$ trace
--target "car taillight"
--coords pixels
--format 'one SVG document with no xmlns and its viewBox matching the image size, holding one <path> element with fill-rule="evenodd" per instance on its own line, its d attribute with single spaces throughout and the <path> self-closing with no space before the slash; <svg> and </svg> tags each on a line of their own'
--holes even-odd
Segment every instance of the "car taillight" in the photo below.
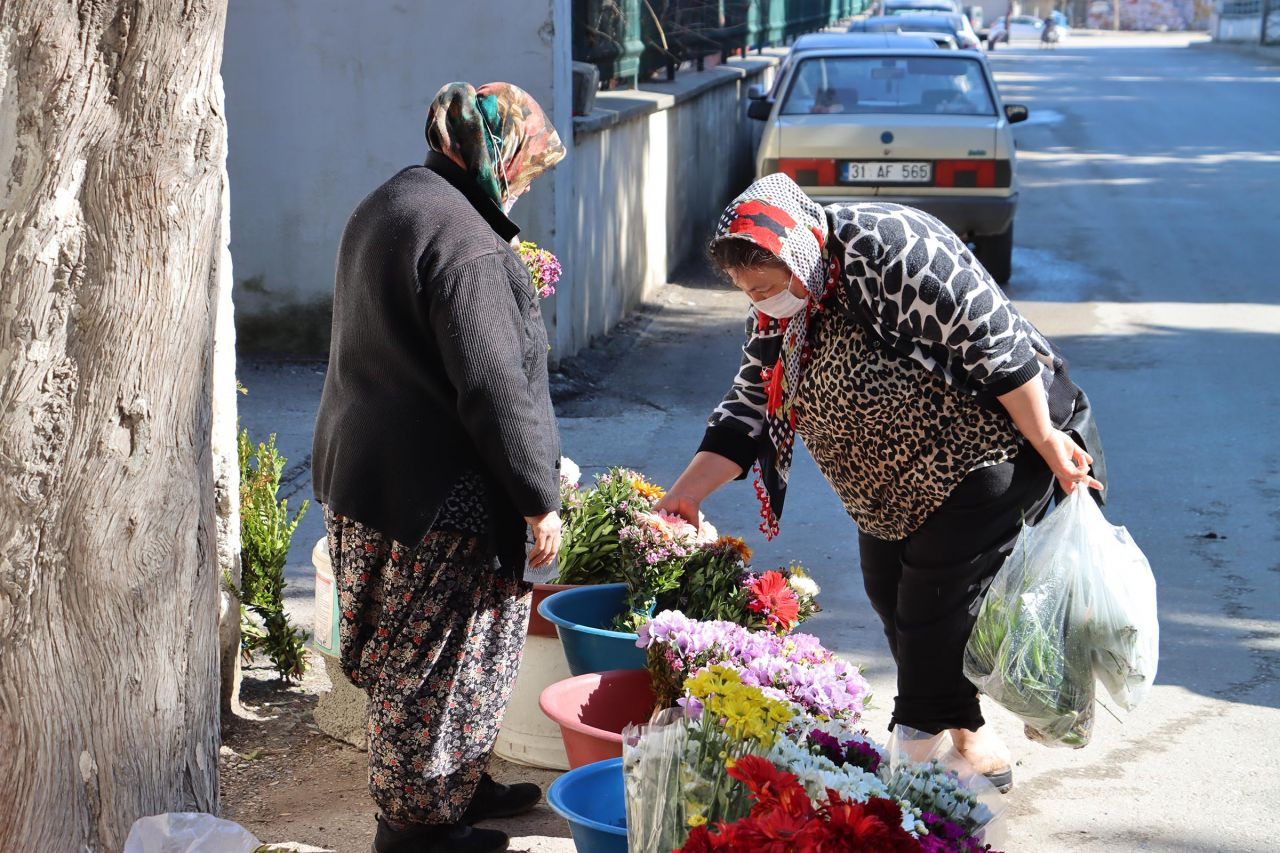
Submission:
<svg viewBox="0 0 1280 853">
<path fill-rule="evenodd" d="M 777 171 L 786 174 L 801 186 L 834 186 L 836 182 L 836 161 L 832 159 L 805 159 L 783 158 L 777 161 Z"/>
<path fill-rule="evenodd" d="M 935 187 L 968 188 L 1010 187 L 1012 174 L 1010 161 L 1005 160 L 973 159 L 940 160 L 935 163 Z"/>
</svg>

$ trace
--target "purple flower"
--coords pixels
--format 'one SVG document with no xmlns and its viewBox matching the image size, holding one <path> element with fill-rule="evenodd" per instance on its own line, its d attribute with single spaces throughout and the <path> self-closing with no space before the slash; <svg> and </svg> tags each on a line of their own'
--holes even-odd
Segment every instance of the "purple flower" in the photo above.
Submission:
<svg viewBox="0 0 1280 853">
<path fill-rule="evenodd" d="M 797 703 L 810 713 L 842 719 L 855 719 L 860 715 L 869 687 L 857 669 L 838 659 L 813 636 L 804 634 L 781 636 L 768 632 L 753 631 L 730 622 L 700 621 L 692 620 L 677 611 L 663 611 L 650 620 L 643 647 L 659 644 L 677 652 L 685 671 L 692 674 L 714 664 L 724 664 L 738 671 L 744 684 L 761 688 L 767 695 Z"/>
</svg>

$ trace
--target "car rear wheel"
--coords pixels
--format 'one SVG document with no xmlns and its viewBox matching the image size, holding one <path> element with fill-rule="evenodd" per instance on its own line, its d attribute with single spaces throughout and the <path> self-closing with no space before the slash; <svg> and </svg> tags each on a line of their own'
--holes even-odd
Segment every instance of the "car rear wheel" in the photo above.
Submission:
<svg viewBox="0 0 1280 853">
<path fill-rule="evenodd" d="M 1013 239 L 1013 227 L 1011 223 L 1006 231 L 1000 234 L 978 238 L 974 241 L 976 257 L 997 283 L 1002 286 L 1008 282 L 1011 276 Z"/>
</svg>

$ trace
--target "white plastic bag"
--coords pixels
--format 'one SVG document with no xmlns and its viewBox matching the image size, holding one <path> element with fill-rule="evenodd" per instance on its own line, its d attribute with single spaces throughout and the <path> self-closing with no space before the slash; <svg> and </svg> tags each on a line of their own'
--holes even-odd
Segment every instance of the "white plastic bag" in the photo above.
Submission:
<svg viewBox="0 0 1280 853">
<path fill-rule="evenodd" d="M 1013 551 L 990 587 L 965 650 L 964 673 L 980 690 L 1025 721 L 1028 736 L 1045 744 L 1078 747 L 1086 745 L 1091 735 L 1097 678 L 1121 707 L 1132 711 L 1150 689 L 1158 665 L 1158 629 L 1155 582 L 1146 558 L 1123 527 L 1110 526 L 1085 488 L 1079 488 L 1038 525 L 1024 528 Z"/>
<path fill-rule="evenodd" d="M 626 726 L 623 731 L 623 767 L 627 814 L 628 848 L 631 853 L 663 853 L 682 846 L 688 832 L 684 803 L 682 772 L 688 740 L 688 731 L 683 708 L 668 708 L 657 713 L 649 723 Z"/>
<path fill-rule="evenodd" d="M 261 842 L 246 829 L 236 823 L 203 813 L 168 813 L 141 818 L 135 821 L 125 842 L 124 853 L 250 853 L 261 846 Z"/>
</svg>

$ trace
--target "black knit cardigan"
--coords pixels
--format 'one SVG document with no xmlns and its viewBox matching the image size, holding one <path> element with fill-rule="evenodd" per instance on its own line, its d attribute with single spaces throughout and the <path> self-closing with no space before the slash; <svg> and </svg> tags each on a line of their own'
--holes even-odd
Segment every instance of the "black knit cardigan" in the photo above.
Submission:
<svg viewBox="0 0 1280 853">
<path fill-rule="evenodd" d="M 465 471 L 476 470 L 486 480 L 491 524 L 503 570 L 515 575 L 524 572 L 525 518 L 559 509 L 559 438 L 548 390 L 546 333 L 527 270 L 509 243 L 519 230 L 461 168 L 436 153 L 423 165 L 402 170 L 358 204 L 344 231 L 338 255 L 329 364 L 315 431 L 312 462 L 315 497 L 336 513 L 372 527 L 405 544 L 415 544 L 428 531 L 453 486 Z"/>
</svg>

